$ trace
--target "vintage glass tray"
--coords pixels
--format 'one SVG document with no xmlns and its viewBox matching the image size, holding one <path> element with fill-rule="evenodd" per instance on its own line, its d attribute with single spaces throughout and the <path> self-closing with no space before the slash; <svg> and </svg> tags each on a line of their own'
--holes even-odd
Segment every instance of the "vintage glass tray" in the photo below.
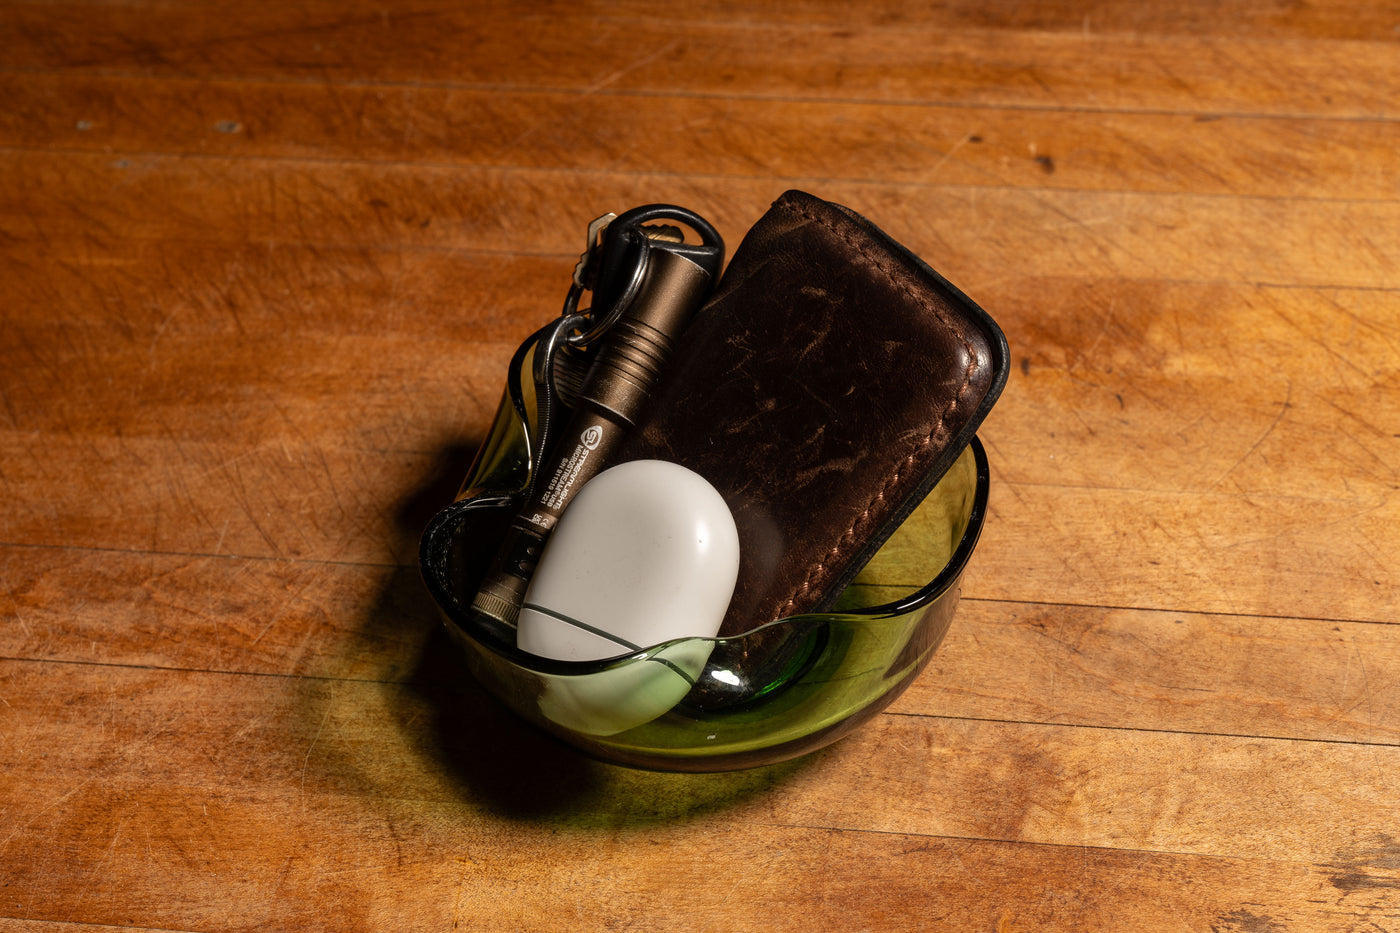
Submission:
<svg viewBox="0 0 1400 933">
<path fill-rule="evenodd" d="M 892 702 L 924 668 L 945 635 L 957 603 L 961 578 L 983 525 L 989 482 L 988 464 L 982 445 L 975 437 L 936 486 L 842 594 L 832 611 L 783 618 L 733 638 L 675 640 L 608 661 L 562 662 L 530 655 L 515 648 L 512 631 L 469 609 L 477 585 L 528 480 L 532 402 L 527 388 L 516 403 L 508 391 L 457 501 L 437 515 L 424 533 L 420 553 L 422 574 L 475 678 L 520 717 L 601 759 L 636 767 L 676 771 L 722 771 L 773 763 L 815 750 L 846 734 Z M 529 351 L 514 360 L 510 376 L 520 397 L 519 371 L 529 372 Z"/>
</svg>

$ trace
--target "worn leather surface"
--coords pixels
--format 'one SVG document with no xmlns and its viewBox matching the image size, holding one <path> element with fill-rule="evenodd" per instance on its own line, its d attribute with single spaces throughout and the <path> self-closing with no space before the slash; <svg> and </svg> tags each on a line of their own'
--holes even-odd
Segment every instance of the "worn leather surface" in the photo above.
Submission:
<svg viewBox="0 0 1400 933">
<path fill-rule="evenodd" d="M 825 608 L 966 445 L 1005 380 L 1005 341 L 995 324 L 962 294 L 858 215 L 805 193 L 792 191 L 781 197 L 745 237 L 712 298 L 686 331 L 646 416 L 619 456 L 673 460 L 701 473 L 721 492 L 734 514 L 741 542 L 740 579 L 721 632 L 733 636 L 780 617 Z"/>
</svg>

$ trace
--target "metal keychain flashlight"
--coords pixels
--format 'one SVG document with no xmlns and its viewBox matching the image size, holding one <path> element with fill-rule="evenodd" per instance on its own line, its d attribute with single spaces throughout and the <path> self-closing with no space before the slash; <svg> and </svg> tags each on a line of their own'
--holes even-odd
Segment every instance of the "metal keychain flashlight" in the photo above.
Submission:
<svg viewBox="0 0 1400 933">
<path fill-rule="evenodd" d="M 529 581 L 550 532 L 577 490 L 611 463 L 613 453 L 641 413 L 671 353 L 674 341 L 699 307 L 716 278 L 721 255 L 716 248 L 703 253 L 681 247 L 671 236 L 672 228 L 646 228 L 637 223 L 611 232 L 617 248 L 603 254 L 597 295 L 608 300 L 600 327 L 589 328 L 583 336 L 596 341 L 606 331 L 573 405 L 573 416 L 543 452 L 527 500 L 509 527 L 496 558 L 478 590 L 471 608 L 508 625 L 514 625 Z M 628 271 L 626 257 L 633 257 L 634 266 Z"/>
</svg>

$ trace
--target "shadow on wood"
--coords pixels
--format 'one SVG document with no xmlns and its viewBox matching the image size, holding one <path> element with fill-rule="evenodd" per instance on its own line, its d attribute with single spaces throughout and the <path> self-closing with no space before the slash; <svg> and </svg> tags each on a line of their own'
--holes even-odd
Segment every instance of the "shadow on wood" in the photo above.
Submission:
<svg viewBox="0 0 1400 933">
<path fill-rule="evenodd" d="M 366 719 L 345 726 L 371 740 L 339 743 L 343 759 L 327 765 L 334 777 L 386 802 L 425 792 L 463 801 L 507 819 L 548 823 L 580 829 L 668 823 L 731 807 L 782 784 L 785 777 L 806 767 L 802 761 L 728 774 L 686 775 L 636 771 L 592 759 L 519 719 L 473 680 L 444 626 L 415 565 L 391 569 L 361 622 L 361 634 L 371 643 L 409 640 L 419 644 L 412 669 L 387 668 L 379 672 L 377 704 L 362 703 L 352 714 Z M 449 503 L 473 456 L 471 444 L 450 444 L 433 458 L 438 467 L 419 487 L 400 499 L 395 511 L 396 553 L 412 553 L 419 533 L 435 511 Z M 320 729 L 336 696 L 320 688 L 305 692 L 304 719 L 306 729 Z"/>
</svg>

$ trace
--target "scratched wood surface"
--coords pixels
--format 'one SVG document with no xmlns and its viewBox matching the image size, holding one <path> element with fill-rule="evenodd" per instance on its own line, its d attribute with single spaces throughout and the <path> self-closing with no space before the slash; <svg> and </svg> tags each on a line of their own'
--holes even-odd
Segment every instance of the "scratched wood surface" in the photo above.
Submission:
<svg viewBox="0 0 1400 933">
<path fill-rule="evenodd" d="M 1118 0 L 744 4 L 267 0 L 245 2 L 0 2 L 0 930 L 1208 930 L 1224 933 L 1400 930 L 1400 160 L 1400 11 L 1386 4 Z M 557 309 L 588 218 L 657 199 L 695 207 L 733 243 L 785 188 L 800 187 L 864 212 L 984 305 L 1008 333 L 1015 370 L 982 434 L 993 463 L 991 513 L 951 633 L 930 667 L 884 715 L 828 750 L 781 766 L 703 777 L 634 772 L 587 760 L 526 729 L 463 676 L 413 567 L 418 530 L 455 487 L 496 406 L 503 366 L 517 343 Z"/>
</svg>

